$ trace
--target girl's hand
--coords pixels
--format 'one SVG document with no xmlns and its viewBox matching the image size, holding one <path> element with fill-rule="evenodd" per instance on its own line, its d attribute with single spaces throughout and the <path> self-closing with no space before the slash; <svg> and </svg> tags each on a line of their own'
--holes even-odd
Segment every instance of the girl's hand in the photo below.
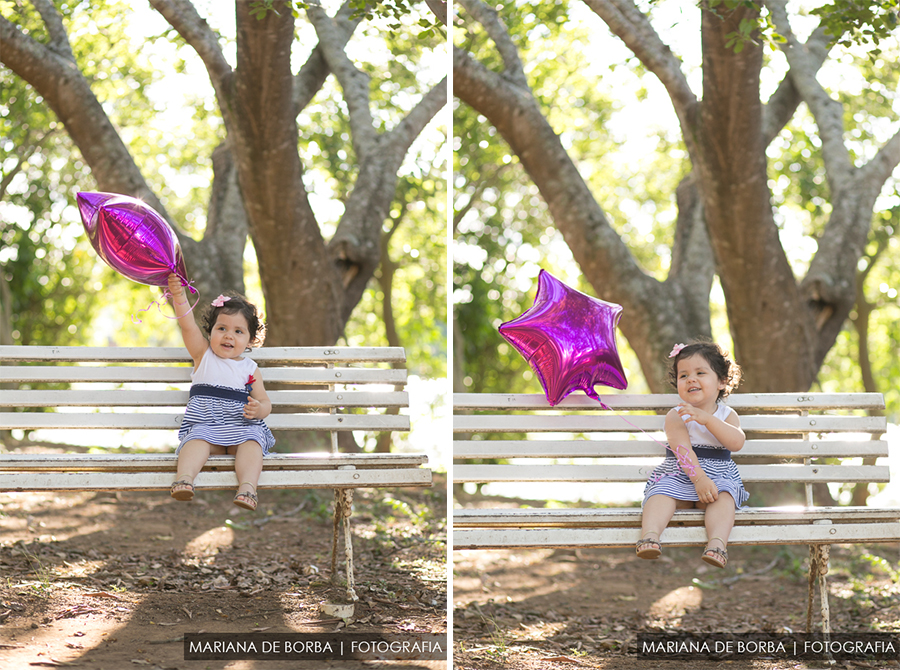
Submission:
<svg viewBox="0 0 900 670">
<path fill-rule="evenodd" d="M 710 503 L 715 502 L 718 498 L 719 491 L 716 485 L 709 477 L 704 474 L 697 478 L 694 484 L 700 502 L 705 503 Z"/>
<path fill-rule="evenodd" d="M 185 296 L 184 290 L 179 277 L 173 273 L 168 276 L 168 289 L 173 298 L 179 301 L 184 300 Z"/>
<path fill-rule="evenodd" d="M 244 406 L 243 417 L 248 420 L 255 419 L 260 414 L 261 404 L 260 402 L 251 396 L 249 396 L 247 404 Z"/>
<path fill-rule="evenodd" d="M 675 408 L 677 412 L 686 423 L 693 421 L 701 425 L 706 426 L 707 424 L 713 417 L 711 413 L 684 403 L 682 403 Z"/>
</svg>

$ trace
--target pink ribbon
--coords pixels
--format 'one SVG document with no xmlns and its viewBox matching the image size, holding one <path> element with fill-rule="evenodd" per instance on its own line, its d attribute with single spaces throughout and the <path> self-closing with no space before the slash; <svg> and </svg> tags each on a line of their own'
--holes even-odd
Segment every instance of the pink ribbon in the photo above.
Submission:
<svg viewBox="0 0 900 670">
<path fill-rule="evenodd" d="M 667 444 L 655 439 L 654 437 L 621 415 L 617 415 L 624 421 L 632 427 L 644 434 L 661 446 L 673 452 L 678 463 L 686 473 L 690 477 L 694 476 L 696 469 L 693 463 L 689 459 L 687 455 L 687 448 L 682 445 L 676 445 L 676 449 L 684 449 L 684 452 L 673 449 Z M 678 473 L 665 473 L 652 478 L 653 483 L 656 483 L 666 476 L 672 476 Z M 599 403 L 604 410 L 613 411 L 601 401 Z"/>
<path fill-rule="evenodd" d="M 139 309 L 137 313 L 149 311 L 155 305 L 160 313 L 166 318 L 172 320 L 176 320 L 181 317 L 171 317 L 162 312 L 162 305 L 166 302 L 168 298 L 174 297 L 166 288 L 160 298 L 151 302 L 147 308 Z M 187 287 L 192 293 L 197 294 L 197 300 L 183 316 L 191 313 L 200 301 L 199 292 L 193 286 L 191 281 L 186 281 L 183 285 Z M 143 320 L 136 318 L 136 314 L 131 314 L 133 324 L 140 324 Z"/>
</svg>

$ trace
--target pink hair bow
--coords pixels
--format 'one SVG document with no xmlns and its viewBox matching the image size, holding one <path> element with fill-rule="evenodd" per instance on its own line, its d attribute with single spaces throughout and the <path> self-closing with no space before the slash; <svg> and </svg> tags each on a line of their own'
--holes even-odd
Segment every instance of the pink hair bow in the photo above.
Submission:
<svg viewBox="0 0 900 670">
<path fill-rule="evenodd" d="M 232 299 L 223 295 L 219 295 L 216 299 L 211 302 L 212 307 L 221 307 L 228 301 Z"/>
<path fill-rule="evenodd" d="M 687 345 L 682 343 L 679 343 L 674 346 L 672 350 L 668 356 L 668 358 L 673 358 L 677 356 Z"/>
</svg>

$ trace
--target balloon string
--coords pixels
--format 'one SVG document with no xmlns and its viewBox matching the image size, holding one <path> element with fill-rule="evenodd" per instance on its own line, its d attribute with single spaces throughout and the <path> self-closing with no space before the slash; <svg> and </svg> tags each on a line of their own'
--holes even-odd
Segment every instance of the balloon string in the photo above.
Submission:
<svg viewBox="0 0 900 670">
<path fill-rule="evenodd" d="M 673 452 L 678 463 L 689 477 L 693 477 L 696 471 L 693 463 L 688 459 L 686 446 L 682 445 L 676 445 L 676 449 L 672 449 L 669 445 L 658 440 L 648 433 L 630 421 L 622 415 L 617 415 L 629 425 L 642 433 L 661 446 L 668 450 Z M 656 483 L 666 476 L 672 476 L 678 473 L 666 473 L 652 477 L 652 482 Z M 608 411 L 613 411 L 606 404 L 598 400 L 602 408 Z"/>
<path fill-rule="evenodd" d="M 162 306 L 168 298 L 174 297 L 166 288 L 160 298 L 151 302 L 147 308 L 139 309 L 137 313 L 149 311 L 155 305 L 162 316 L 171 320 L 176 320 L 181 317 L 176 316 L 172 317 L 165 314 L 162 310 Z M 183 285 L 187 287 L 193 293 L 197 294 L 197 299 L 187 312 L 181 316 L 186 316 L 192 312 L 199 302 L 199 292 L 193 287 L 192 282 L 184 280 L 178 275 L 184 281 Z M 142 319 L 136 318 L 136 314 L 131 314 L 133 324 L 138 324 L 142 323 Z"/>
</svg>

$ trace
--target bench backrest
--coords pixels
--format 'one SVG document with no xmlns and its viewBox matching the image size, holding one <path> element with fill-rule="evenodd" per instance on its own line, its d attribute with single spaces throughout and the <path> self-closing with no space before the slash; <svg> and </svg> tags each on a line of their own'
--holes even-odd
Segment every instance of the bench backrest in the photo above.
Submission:
<svg viewBox="0 0 900 670">
<path fill-rule="evenodd" d="M 587 396 L 576 394 L 551 408 L 543 395 L 519 394 L 454 394 L 454 483 L 523 482 L 645 482 L 658 461 L 646 465 L 622 464 L 621 459 L 665 456 L 664 414 L 680 402 L 677 394 L 601 396 L 609 411 Z M 887 442 L 876 438 L 887 429 L 885 417 L 865 415 L 872 410 L 884 410 L 882 394 L 851 393 L 847 394 L 797 393 L 789 394 L 734 394 L 727 401 L 737 412 L 748 439 L 743 449 L 733 455 L 745 482 L 888 482 L 888 466 L 825 463 L 828 458 L 872 458 L 888 456 Z M 530 464 L 528 459 L 577 459 L 573 464 Z M 756 464 L 754 460 L 764 457 L 778 459 L 777 463 Z M 499 459 L 509 462 L 497 464 L 470 461 Z"/>
<path fill-rule="evenodd" d="M 0 430 L 63 429 L 178 429 L 188 400 L 192 364 L 184 348 L 152 347 L 62 347 L 4 346 L 0 348 Z M 410 417 L 391 412 L 409 405 L 408 392 L 394 390 L 406 384 L 405 353 L 402 348 L 304 347 L 275 347 L 256 349 L 250 356 L 258 363 L 275 411 L 265 420 L 272 430 L 332 431 L 409 431 Z"/>
</svg>

